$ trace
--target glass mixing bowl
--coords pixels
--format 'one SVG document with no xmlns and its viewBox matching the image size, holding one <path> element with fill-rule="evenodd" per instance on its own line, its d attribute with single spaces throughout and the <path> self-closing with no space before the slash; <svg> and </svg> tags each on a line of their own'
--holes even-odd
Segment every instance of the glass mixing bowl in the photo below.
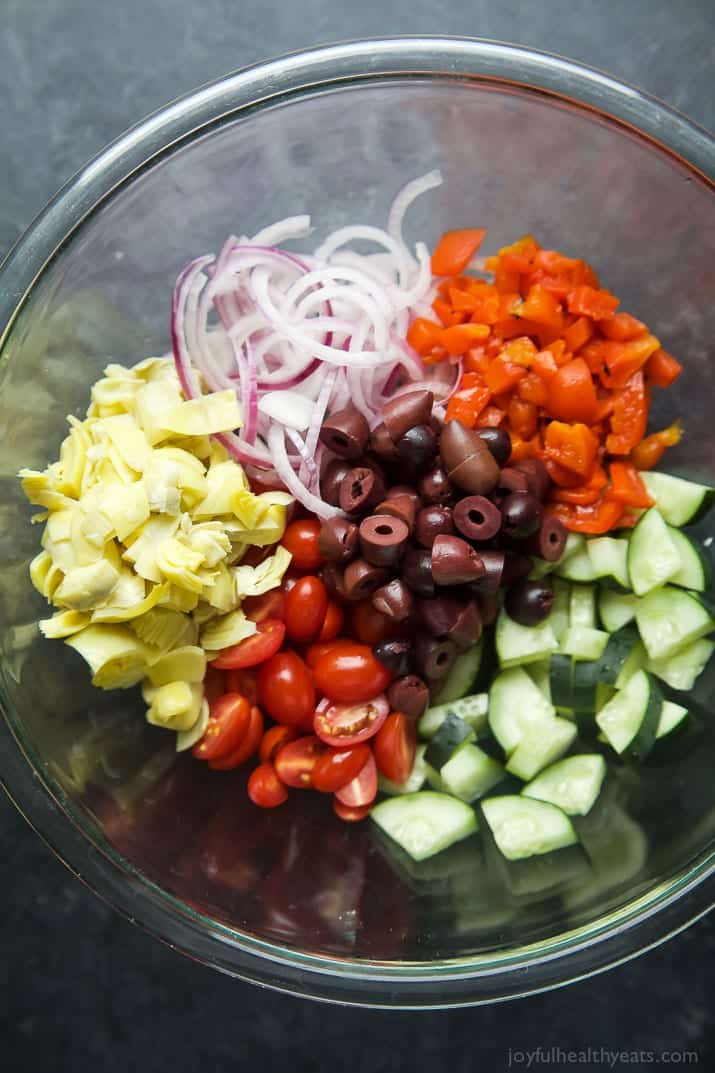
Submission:
<svg viewBox="0 0 715 1073">
<path fill-rule="evenodd" d="M 715 483 L 715 433 L 707 375 L 715 324 L 712 290 L 715 255 L 714 147 L 707 135 L 661 104 L 596 72 L 561 59 L 492 43 L 462 40 L 408 39 L 347 44 L 299 54 L 228 76 L 167 107 L 118 140 L 73 179 L 33 224 L 0 271 L 0 423 L 0 609 L 2 656 L 1 776 L 20 810 L 74 872 L 131 919 L 173 946 L 230 974 L 305 995 L 366 1005 L 443 1006 L 492 1000 L 544 989 L 595 972 L 661 940 L 704 912 L 711 900 L 715 819 L 715 670 L 701 677 L 695 693 L 700 712 L 693 731 L 659 764 L 617 768 L 584 836 L 593 863 L 584 872 L 549 863 L 508 877 L 483 856 L 478 837 L 417 868 L 390 855 L 369 826 L 339 824 L 322 797 L 298 794 L 283 810 L 262 813 L 246 801 L 242 774 L 220 775 L 172 754 L 161 733 L 145 726 L 134 695 L 92 690 L 84 665 L 64 646 L 38 638 L 36 624 L 46 607 L 29 583 L 27 566 L 39 543 L 14 474 L 23 465 L 42 467 L 56 457 L 67 413 L 83 413 L 91 384 L 109 360 L 129 363 L 169 348 L 169 303 L 173 281 L 188 258 L 217 249 L 229 231 L 250 233 L 285 215 L 310 212 L 319 237 L 345 222 L 383 223 L 391 200 L 405 182 L 438 166 L 446 182 L 409 211 L 408 238 L 434 241 L 444 228 L 487 225 L 490 251 L 529 230 L 545 243 L 587 258 L 629 309 L 647 321 L 685 365 L 684 376 L 656 405 L 655 424 L 683 415 L 687 434 L 667 460 L 678 471 Z"/>
</svg>

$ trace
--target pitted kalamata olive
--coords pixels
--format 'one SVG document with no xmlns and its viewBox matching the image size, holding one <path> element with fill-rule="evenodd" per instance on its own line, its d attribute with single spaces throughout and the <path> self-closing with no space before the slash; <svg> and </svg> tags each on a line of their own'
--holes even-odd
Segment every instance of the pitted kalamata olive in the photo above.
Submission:
<svg viewBox="0 0 715 1073">
<path fill-rule="evenodd" d="M 496 486 L 492 494 L 494 500 L 499 504 L 507 496 L 513 492 L 528 492 L 529 488 L 527 479 L 525 475 L 515 468 L 511 467 L 505 467 L 501 472 Z"/>
<path fill-rule="evenodd" d="M 457 420 L 451 420 L 444 425 L 440 441 L 440 452 L 443 466 L 451 482 L 468 493 L 480 495 L 489 494 L 497 483 L 499 476 L 499 467 L 487 445 L 474 429 L 469 428 Z"/>
<path fill-rule="evenodd" d="M 436 454 L 438 447 L 437 437 L 434 431 L 429 425 L 424 424 L 415 426 L 407 431 L 397 442 L 397 448 L 400 459 L 412 474 L 422 473 L 432 462 Z"/>
<path fill-rule="evenodd" d="M 404 522 L 408 529 L 411 534 L 414 527 L 416 512 L 416 501 L 419 502 L 416 496 L 413 498 L 408 495 L 403 495 L 390 497 L 388 493 L 388 497 L 374 509 L 374 514 L 382 514 L 397 518 Z"/>
<path fill-rule="evenodd" d="M 388 640 L 377 643 L 373 647 L 373 653 L 379 661 L 396 675 L 405 675 L 409 673 L 412 660 L 412 641 L 401 639 L 403 640 Z"/>
<path fill-rule="evenodd" d="M 361 600 L 369 596 L 387 580 L 388 575 L 386 569 L 369 564 L 362 557 L 354 560 L 346 567 L 343 576 L 344 595 L 346 599 L 353 601 Z"/>
<path fill-rule="evenodd" d="M 384 484 L 380 476 L 374 469 L 363 466 L 350 469 L 341 482 L 339 496 L 339 506 L 348 514 L 356 516 L 366 513 L 384 497 Z"/>
<path fill-rule="evenodd" d="M 432 561 L 430 551 L 421 549 L 409 548 L 403 557 L 401 565 L 401 578 L 416 595 L 427 597 L 433 596 L 435 592 L 435 584 L 432 573 Z"/>
<path fill-rule="evenodd" d="M 389 433 L 385 424 L 381 422 L 371 431 L 369 442 L 371 451 L 383 461 L 388 463 L 398 461 L 398 455 L 397 448 Z"/>
<path fill-rule="evenodd" d="M 551 612 L 554 600 L 553 592 L 550 586 L 543 581 L 523 579 L 510 587 L 505 596 L 505 609 L 508 615 L 515 621 L 524 626 L 533 626 L 543 621 Z"/>
<path fill-rule="evenodd" d="M 422 389 L 418 389 L 394 398 L 385 403 L 382 408 L 382 419 L 392 440 L 396 443 L 403 437 L 408 430 L 418 425 L 423 425 L 427 423 L 431 415 L 434 399 L 433 392 Z"/>
<path fill-rule="evenodd" d="M 469 583 L 484 576 L 485 570 L 482 560 L 477 550 L 461 538 L 449 535 L 440 535 L 434 541 L 431 552 L 432 572 L 435 583 L 439 585 L 456 585 Z"/>
<path fill-rule="evenodd" d="M 421 508 L 416 518 L 415 527 L 415 539 L 422 547 L 431 548 L 437 536 L 444 534 L 454 534 L 455 528 L 452 519 L 452 511 L 449 507 L 434 505 Z"/>
<path fill-rule="evenodd" d="M 343 480 L 351 468 L 350 464 L 346 461 L 342 459 L 335 459 L 328 464 L 320 479 L 321 494 L 324 501 L 334 506 L 338 506 L 339 502 L 340 490 Z"/>
<path fill-rule="evenodd" d="M 531 537 L 528 542 L 528 552 L 550 562 L 558 562 L 563 554 L 568 534 L 562 523 L 555 516 L 545 513 L 540 530 Z"/>
<path fill-rule="evenodd" d="M 319 552 L 327 562 L 346 562 L 356 554 L 358 542 L 358 527 L 343 517 L 338 517 L 322 521 L 319 537 Z"/>
<path fill-rule="evenodd" d="M 468 496 L 457 502 L 454 508 L 453 515 L 454 525 L 466 538 L 476 541 L 487 541 L 496 535 L 501 527 L 502 521 L 502 516 L 498 507 L 484 496 Z"/>
<path fill-rule="evenodd" d="M 515 464 L 514 468 L 525 476 L 529 492 L 542 502 L 546 499 L 551 483 L 550 477 L 543 460 L 535 458 L 527 458 Z"/>
<path fill-rule="evenodd" d="M 541 527 L 543 516 L 543 509 L 541 504 L 535 496 L 528 492 L 514 492 L 507 496 L 500 505 L 502 517 L 502 529 L 505 535 L 517 539 L 523 539 L 529 537 Z"/>
<path fill-rule="evenodd" d="M 471 591 L 479 595 L 486 594 L 495 594 L 502 584 L 506 556 L 504 551 L 488 549 L 480 549 L 479 553 L 485 569 L 484 576 L 476 580 L 470 587 Z"/>
<path fill-rule="evenodd" d="M 476 428 L 477 433 L 489 449 L 495 460 L 500 467 L 505 465 L 509 458 L 512 450 L 511 438 L 506 430 L 494 427 Z"/>
<path fill-rule="evenodd" d="M 320 432 L 320 441 L 341 459 L 356 460 L 362 456 L 367 446 L 369 437 L 369 428 L 366 418 L 357 409 L 350 407 L 332 414 L 323 422 Z"/>
<path fill-rule="evenodd" d="M 504 554 L 504 563 L 501 582 L 503 587 L 509 587 L 529 574 L 533 566 L 533 561 L 531 557 L 512 550 L 507 550 Z"/>
<path fill-rule="evenodd" d="M 454 493 L 454 489 L 444 469 L 438 465 L 420 478 L 417 487 L 418 493 L 425 505 L 446 503 L 451 499 Z"/>
<path fill-rule="evenodd" d="M 429 704 L 429 690 L 425 682 L 418 675 L 410 674 L 393 681 L 388 688 L 387 697 L 392 710 L 400 711 L 410 719 L 415 720 L 420 719 Z"/>
<path fill-rule="evenodd" d="M 434 681 L 445 677 L 453 665 L 458 652 L 457 647 L 451 640 L 445 639 L 440 640 L 424 635 L 418 635 L 415 642 L 414 655 L 415 664 L 428 679 Z"/>
<path fill-rule="evenodd" d="M 378 589 L 372 594 L 371 601 L 374 608 L 388 618 L 395 622 L 403 622 L 408 619 L 413 609 L 414 599 L 410 590 L 401 578 L 394 578 Z"/>
<path fill-rule="evenodd" d="M 381 514 L 375 514 L 363 519 L 359 527 L 360 547 L 364 558 L 373 565 L 388 567 L 395 566 L 402 554 L 409 538 L 409 531 L 405 522 L 398 518 Z"/>
</svg>

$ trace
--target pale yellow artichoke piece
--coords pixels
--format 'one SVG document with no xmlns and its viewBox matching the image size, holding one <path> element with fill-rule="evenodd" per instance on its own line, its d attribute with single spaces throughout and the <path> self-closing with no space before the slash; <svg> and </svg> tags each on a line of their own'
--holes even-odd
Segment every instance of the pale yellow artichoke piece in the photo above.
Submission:
<svg viewBox="0 0 715 1073">
<path fill-rule="evenodd" d="M 53 511 L 48 518 L 46 530 L 49 539 L 54 543 L 65 541 L 71 541 L 73 524 L 75 516 L 75 510 L 72 508 Z"/>
<path fill-rule="evenodd" d="M 171 537 L 160 544 L 156 553 L 156 565 L 164 578 L 181 588 L 200 594 L 203 588 L 204 580 L 201 571 L 203 564 L 203 555 L 189 547 L 185 541 L 179 538 Z"/>
<path fill-rule="evenodd" d="M 255 567 L 246 565 L 231 568 L 235 579 L 237 593 L 239 597 L 260 595 L 278 586 L 291 561 L 291 554 L 284 548 L 279 546 L 274 554 Z"/>
<path fill-rule="evenodd" d="M 74 501 L 57 490 L 57 479 L 52 475 L 46 472 L 42 472 L 29 469 L 21 469 L 19 473 L 24 493 L 31 504 L 43 507 L 51 511 L 58 511 L 72 507 Z"/>
<path fill-rule="evenodd" d="M 201 686 L 191 685 L 184 681 L 176 681 L 157 688 L 147 713 L 147 720 L 151 724 L 178 731 L 189 731 L 196 723 L 200 716 L 203 699 L 203 690 Z"/>
<path fill-rule="evenodd" d="M 48 576 L 53 564 L 52 557 L 47 550 L 43 550 L 34 557 L 30 564 L 29 569 L 31 581 L 36 590 L 42 595 L 46 595 L 46 585 Z"/>
<path fill-rule="evenodd" d="M 62 639 L 74 635 L 90 624 L 90 613 L 74 610 L 64 610 L 56 613 L 48 619 L 39 621 L 39 629 L 47 639 Z"/>
<path fill-rule="evenodd" d="M 103 423 L 107 436 L 125 464 L 136 472 L 143 473 L 152 458 L 152 449 L 144 433 L 131 414 L 123 414 L 104 419 Z"/>
<path fill-rule="evenodd" d="M 206 476 L 207 492 L 206 497 L 194 507 L 193 514 L 195 518 L 203 518 L 214 517 L 218 515 L 230 514 L 233 510 L 232 502 L 235 495 L 241 493 L 250 492 L 247 479 L 241 466 L 231 461 L 225 461 L 216 464 L 212 463 Z"/>
<path fill-rule="evenodd" d="M 138 574 L 147 580 L 158 583 L 164 580 L 162 573 L 157 564 L 157 555 L 160 547 L 164 542 L 173 537 L 179 526 L 180 519 L 174 516 L 162 515 L 151 516 L 133 535 L 133 539 L 122 555 L 125 560 L 133 563 Z"/>
<path fill-rule="evenodd" d="M 113 484 L 107 490 L 101 501 L 101 511 L 108 519 L 119 540 L 123 542 L 133 533 L 146 523 L 150 516 L 150 508 L 145 488 L 140 480 L 127 485 Z"/>
<path fill-rule="evenodd" d="M 104 549 L 107 538 L 99 539 L 88 539 L 85 529 L 86 515 L 79 505 L 73 512 L 70 538 L 76 562 L 80 566 L 87 566 L 97 562 L 104 557 Z M 90 532 L 93 537 L 99 538 L 100 533 L 91 528 L 90 522 Z M 105 520 L 105 529 L 108 527 Z"/>
<path fill-rule="evenodd" d="M 217 572 L 217 576 L 211 585 L 205 586 L 202 593 L 202 598 L 218 611 L 225 613 L 236 608 L 240 602 L 236 592 L 235 580 L 231 572 L 225 565 L 221 564 Z"/>
<path fill-rule="evenodd" d="M 214 567 L 223 562 L 231 550 L 231 542 L 228 536 L 224 531 L 219 521 L 214 521 L 195 524 L 185 538 L 186 543 L 195 551 L 201 555 L 205 565 L 210 568 Z"/>
<path fill-rule="evenodd" d="M 179 466 L 173 461 L 161 456 L 155 451 L 149 464 L 145 470 L 142 481 L 149 507 L 152 512 L 177 515 L 181 512 L 181 493 L 179 487 Z"/>
<path fill-rule="evenodd" d="M 188 645 L 176 648 L 163 655 L 149 670 L 149 679 L 154 686 L 162 686 L 170 682 L 180 680 L 191 683 L 199 683 L 204 680 L 206 669 L 206 654 L 202 648 L 194 645 Z"/>
<path fill-rule="evenodd" d="M 95 382 L 91 390 L 92 409 L 98 416 L 103 418 L 111 414 L 118 415 L 125 413 L 131 413 L 134 409 L 136 395 L 142 383 L 131 375 L 129 371 L 118 365 L 110 365 L 105 370 L 105 376 Z"/>
<path fill-rule="evenodd" d="M 137 637 L 133 632 L 123 625 L 91 624 L 65 642 L 82 656 L 89 665 L 93 675 L 92 680 L 93 684 L 103 689 L 128 688 L 137 684 L 145 677 L 149 667 L 157 659 L 157 653 Z"/>
<path fill-rule="evenodd" d="M 255 633 L 257 629 L 255 623 L 246 618 L 245 614 L 239 608 L 223 616 L 215 618 L 206 625 L 201 632 L 201 646 L 210 653 L 218 651 L 236 644 Z"/>
<path fill-rule="evenodd" d="M 198 640 L 198 629 L 188 614 L 162 606 L 156 606 L 129 621 L 129 625 L 141 640 L 163 653 L 182 645 L 192 645 Z M 153 591 L 163 588 L 163 586 L 157 586 Z M 161 598 L 165 598 L 166 592 Z"/>
<path fill-rule="evenodd" d="M 207 487 L 204 466 L 200 459 L 182 447 L 167 445 L 154 449 L 155 459 L 171 463 L 179 469 L 176 484 L 180 490 L 182 509 L 189 510 L 205 497 Z"/>
<path fill-rule="evenodd" d="M 54 594 L 54 602 L 59 606 L 81 611 L 87 611 L 99 606 L 106 601 L 114 588 L 119 576 L 117 570 L 105 559 L 89 565 L 75 567 L 66 575 Z"/>
<path fill-rule="evenodd" d="M 176 751 L 179 752 L 185 751 L 191 748 L 203 737 L 209 722 L 210 712 L 208 701 L 204 698 L 202 701 L 198 718 L 194 726 L 187 730 L 178 732 L 176 740 Z"/>
<path fill-rule="evenodd" d="M 173 433 L 189 436 L 206 435 L 232 430 L 240 427 L 242 423 L 241 413 L 235 391 L 231 389 L 212 393 L 181 403 L 163 418 L 168 429 Z"/>
<path fill-rule="evenodd" d="M 83 474 L 87 459 L 87 452 L 92 444 L 84 425 L 71 415 L 68 419 L 72 429 L 62 444 L 60 450 L 61 476 L 57 490 L 77 500 L 81 494 Z"/>
<path fill-rule="evenodd" d="M 145 433 L 148 442 L 153 446 L 170 437 L 172 433 L 164 426 L 163 417 L 181 404 L 182 398 L 177 380 L 174 385 L 164 377 L 144 383 L 135 396 L 135 417 Z"/>
</svg>

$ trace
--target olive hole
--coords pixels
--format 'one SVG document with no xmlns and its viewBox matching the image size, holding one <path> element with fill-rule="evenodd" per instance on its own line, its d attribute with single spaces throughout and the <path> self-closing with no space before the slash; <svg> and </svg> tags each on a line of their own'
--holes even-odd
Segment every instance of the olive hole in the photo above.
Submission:
<svg viewBox="0 0 715 1073">
<path fill-rule="evenodd" d="M 480 525 L 484 523 L 485 519 L 483 514 L 479 510 L 473 509 L 469 511 L 469 519 L 472 523 L 476 525 Z"/>
<path fill-rule="evenodd" d="M 375 531 L 378 535 L 382 535 L 386 536 L 391 535 L 393 531 L 392 527 L 387 524 L 381 524 L 376 527 Z"/>
</svg>

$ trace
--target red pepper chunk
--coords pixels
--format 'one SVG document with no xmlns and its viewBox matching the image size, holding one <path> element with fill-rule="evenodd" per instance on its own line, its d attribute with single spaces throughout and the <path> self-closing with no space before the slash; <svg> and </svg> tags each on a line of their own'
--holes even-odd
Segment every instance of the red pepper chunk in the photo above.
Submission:
<svg viewBox="0 0 715 1073">
<path fill-rule="evenodd" d="M 619 299 L 606 290 L 599 290 L 586 284 L 574 288 L 567 299 L 567 308 L 570 313 L 586 316 L 598 321 L 607 319 L 613 316 L 619 306 Z"/>
<path fill-rule="evenodd" d="M 639 371 L 633 374 L 622 388 L 614 392 L 613 412 L 610 419 L 610 432 L 606 439 L 606 448 L 609 454 L 618 455 L 625 455 L 630 453 L 644 437 L 647 423 L 649 405 L 644 382 L 643 372 Z"/>
</svg>

